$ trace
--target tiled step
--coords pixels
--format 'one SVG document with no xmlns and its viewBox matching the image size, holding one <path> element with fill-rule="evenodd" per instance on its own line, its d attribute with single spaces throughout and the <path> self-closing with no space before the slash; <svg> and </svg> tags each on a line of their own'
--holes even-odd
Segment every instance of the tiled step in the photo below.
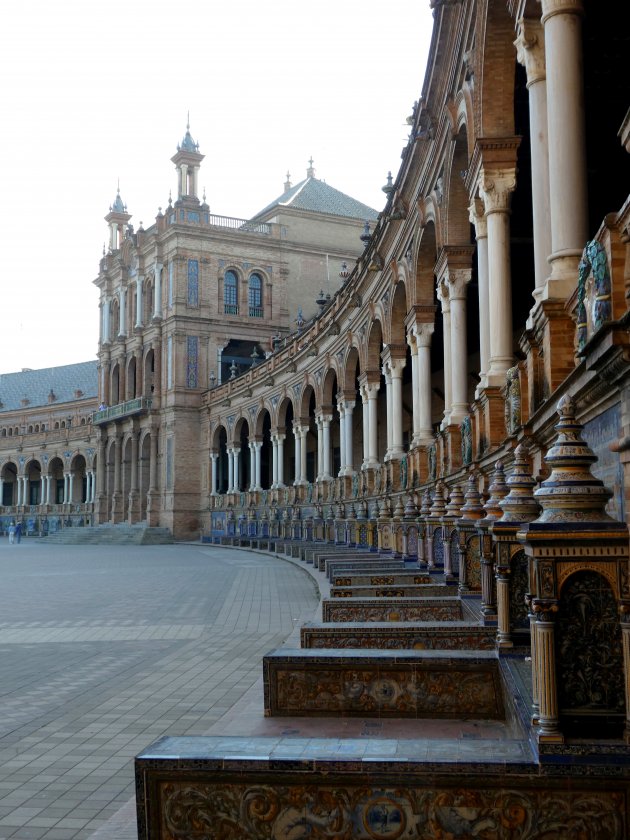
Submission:
<svg viewBox="0 0 630 840">
<path fill-rule="evenodd" d="M 407 622 L 430 621 L 453 621 L 462 620 L 465 616 L 461 599 L 452 597 L 440 598 L 375 598 L 323 599 L 322 604 L 322 617 L 324 622 Z"/>
<path fill-rule="evenodd" d="M 390 650 L 401 649 L 432 650 L 495 650 L 496 628 L 485 627 L 464 622 L 419 622 L 412 624 L 397 624 L 373 622 L 357 622 L 331 623 L 310 622 L 300 627 L 301 648 L 316 649 L 340 649 L 365 648 Z"/>
<path fill-rule="evenodd" d="M 318 650 L 300 650 L 278 649 L 263 657 L 264 704 L 265 716 L 370 716 L 400 718 L 444 718 L 505 719 L 502 683 L 496 653 L 480 651 L 435 651 L 329 650 L 324 653 Z"/>
</svg>

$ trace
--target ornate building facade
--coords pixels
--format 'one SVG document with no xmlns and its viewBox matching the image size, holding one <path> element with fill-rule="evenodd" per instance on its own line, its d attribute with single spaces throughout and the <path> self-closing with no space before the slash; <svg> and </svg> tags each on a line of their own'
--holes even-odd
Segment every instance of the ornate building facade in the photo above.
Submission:
<svg viewBox="0 0 630 840">
<path fill-rule="evenodd" d="M 119 191 L 106 217 L 108 237 L 95 282 L 100 291 L 100 330 L 97 362 L 4 375 L 0 384 L 0 521 L 4 529 L 18 517 L 29 533 L 56 531 L 67 525 L 138 523 L 169 528 L 177 536 L 199 536 L 205 500 L 200 495 L 207 455 L 200 460 L 203 397 L 212 388 L 263 362 L 295 325 L 304 326 L 327 302 L 339 284 L 339 269 L 359 256 L 366 227 L 377 220 L 377 212 L 317 179 L 311 159 L 304 179 L 292 186 L 288 173 L 283 193 L 251 220 L 215 215 L 197 192 L 202 156 L 188 129 L 172 160 L 177 174 L 177 196 L 149 227 L 135 230 Z"/>
</svg>

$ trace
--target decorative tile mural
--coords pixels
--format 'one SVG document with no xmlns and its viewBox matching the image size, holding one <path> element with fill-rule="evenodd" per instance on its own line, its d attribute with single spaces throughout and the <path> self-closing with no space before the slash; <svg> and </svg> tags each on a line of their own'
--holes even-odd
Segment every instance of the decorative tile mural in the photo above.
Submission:
<svg viewBox="0 0 630 840">
<path fill-rule="evenodd" d="M 198 352 L 199 338 L 196 336 L 187 336 L 187 388 L 198 388 Z"/>
<path fill-rule="evenodd" d="M 188 274 L 187 301 L 189 306 L 197 307 L 199 304 L 199 261 L 195 259 L 188 259 Z"/>
</svg>

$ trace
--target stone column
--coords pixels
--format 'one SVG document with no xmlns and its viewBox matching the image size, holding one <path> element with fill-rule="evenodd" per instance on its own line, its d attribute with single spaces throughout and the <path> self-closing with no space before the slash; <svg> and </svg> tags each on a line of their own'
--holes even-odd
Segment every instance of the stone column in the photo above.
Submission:
<svg viewBox="0 0 630 840">
<path fill-rule="evenodd" d="M 332 478 L 331 471 L 331 451 L 330 428 L 332 417 L 329 415 L 321 415 L 322 429 L 322 480 L 329 480 Z"/>
<path fill-rule="evenodd" d="M 158 447 L 158 434 L 157 429 L 151 432 L 150 447 L 149 472 L 149 492 L 154 493 L 157 489 L 157 469 Z"/>
<path fill-rule="evenodd" d="M 232 447 L 227 448 L 228 460 L 228 493 L 234 492 L 234 452 Z"/>
<path fill-rule="evenodd" d="M 361 467 L 363 469 L 369 465 L 369 407 L 368 387 L 365 383 L 360 386 L 360 391 L 362 402 L 362 410 L 363 450 L 363 459 Z"/>
<path fill-rule="evenodd" d="M 389 364 L 387 362 L 383 365 L 382 372 L 385 380 L 386 392 L 386 450 L 384 460 L 388 460 L 391 456 L 392 436 L 392 382 Z"/>
<path fill-rule="evenodd" d="M 486 212 L 488 237 L 489 318 L 490 356 L 487 380 L 489 385 L 502 387 L 505 383 L 505 376 L 513 360 L 512 310 L 510 256 L 510 225 L 509 220 L 511 194 L 516 185 L 515 166 L 507 166 L 500 169 L 483 169 L 480 177 L 479 188 Z"/>
<path fill-rule="evenodd" d="M 153 310 L 153 319 L 157 320 L 162 318 L 162 284 L 161 280 L 163 267 L 162 263 L 156 262 L 154 269 L 155 274 Z"/>
<path fill-rule="evenodd" d="M 249 489 L 253 491 L 257 489 L 256 482 L 256 455 L 255 442 L 250 440 L 248 445 L 250 458 L 250 485 Z"/>
<path fill-rule="evenodd" d="M 479 323 L 480 381 L 477 387 L 477 395 L 479 390 L 487 385 L 487 373 L 489 368 L 490 350 L 489 295 L 487 223 L 483 202 L 479 199 L 475 199 L 469 209 L 470 222 L 475 226 L 477 247 L 478 306 L 479 310 Z"/>
<path fill-rule="evenodd" d="M 353 424 L 354 402 L 346 402 L 345 413 L 345 427 L 343 430 L 345 442 L 345 475 L 353 475 L 355 471 L 354 469 L 353 446 Z"/>
<path fill-rule="evenodd" d="M 391 431 L 390 457 L 399 458 L 404 452 L 403 443 L 402 404 L 402 373 L 406 363 L 406 359 L 404 358 L 390 358 L 388 363 L 391 377 L 391 404 L 392 418 L 390 427 Z"/>
<path fill-rule="evenodd" d="M 411 356 L 412 396 L 412 410 L 413 414 L 412 421 L 412 432 L 411 447 L 415 447 L 420 443 L 419 424 L 419 414 L 420 410 L 419 405 L 418 372 L 418 349 L 415 329 L 412 325 L 407 332 L 407 343 L 409 347 Z"/>
<path fill-rule="evenodd" d="M 233 447 L 233 480 L 234 482 L 233 491 L 238 493 L 241 489 L 240 483 L 240 457 L 241 451 L 240 447 Z"/>
<path fill-rule="evenodd" d="M 513 646 L 510 629 L 510 605 L 509 601 L 510 593 L 509 577 L 510 573 L 510 569 L 509 565 L 502 565 L 497 568 L 496 580 L 497 592 L 497 615 L 498 619 L 497 636 L 497 643 L 499 648 L 504 649 Z"/>
<path fill-rule="evenodd" d="M 295 474 L 294 485 L 299 485 L 303 483 L 302 458 L 302 427 L 293 425 L 294 442 Z"/>
<path fill-rule="evenodd" d="M 441 427 L 444 428 L 450 424 L 450 420 L 452 393 L 451 389 L 452 379 L 451 340 L 450 309 L 450 303 L 448 293 L 448 285 L 444 278 L 438 281 L 437 290 L 437 295 L 441 306 L 443 321 L 444 388 L 444 414 Z"/>
<path fill-rule="evenodd" d="M 582 28 L 583 5 L 581 0 L 542 0 L 546 60 L 549 161 L 549 194 L 551 214 L 551 274 L 544 297 L 565 299 L 575 287 L 578 262 L 588 235 L 585 123 L 583 81 Z"/>
<path fill-rule="evenodd" d="M 431 386 L 431 360 L 430 353 L 432 336 L 435 327 L 434 322 L 416 324 L 415 331 L 417 350 L 418 372 L 418 407 L 419 411 L 418 432 L 418 442 L 427 445 L 433 443 L 433 432 L 431 418 L 432 395 Z"/>
<path fill-rule="evenodd" d="M 119 337 L 124 337 L 127 335 L 126 312 L 126 290 L 122 287 L 119 291 Z"/>
<path fill-rule="evenodd" d="M 545 64 L 544 33 L 542 25 L 538 20 L 524 18 L 518 21 L 518 38 L 514 41 L 517 51 L 517 60 L 526 68 L 529 96 L 532 202 L 533 218 L 535 283 L 534 298 L 538 299 L 543 293 L 549 272 L 548 259 L 552 249 L 551 232 L 549 182 L 549 159 L 547 113 L 547 93 Z"/>
<path fill-rule="evenodd" d="M 219 453 L 215 452 L 210 452 L 211 464 L 211 495 L 217 495 L 217 487 L 218 465 Z"/>
<path fill-rule="evenodd" d="M 321 480 L 323 473 L 323 423 L 321 415 L 318 415 L 315 420 L 317 429 L 317 466 L 316 479 L 317 481 Z"/>
<path fill-rule="evenodd" d="M 284 487 L 284 446 L 285 434 L 276 434 L 277 444 L 277 484 L 278 488 Z"/>
<path fill-rule="evenodd" d="M 556 677 L 555 646 L 553 611 L 557 604 L 539 604 L 534 607 L 537 611 L 536 632 L 536 656 L 538 672 L 539 710 L 539 741 L 561 743 L 564 739 L 559 729 L 559 716 Z"/>
<path fill-rule="evenodd" d="M 369 428 L 368 463 L 369 467 L 375 467 L 378 463 L 378 395 L 380 387 L 380 383 L 371 384 L 369 382 L 367 386 L 368 404 Z"/>
<path fill-rule="evenodd" d="M 98 442 L 97 467 L 96 481 L 97 483 L 97 496 L 103 496 L 105 492 L 105 487 L 106 467 L 105 463 L 106 439 L 101 437 Z"/>
<path fill-rule="evenodd" d="M 143 323 L 143 291 L 144 275 L 138 274 L 136 278 L 136 320 L 134 325 L 136 329 L 142 329 Z"/>
<path fill-rule="evenodd" d="M 346 452 L 345 429 L 346 404 L 342 397 L 338 397 L 339 429 L 340 453 L 340 467 L 338 475 L 341 476 L 345 475 L 346 467 Z"/>
<path fill-rule="evenodd" d="M 3 498 L 3 491 L 4 481 L 1 477 L 0 480 L 0 507 L 4 507 Z"/>
<path fill-rule="evenodd" d="M 255 483 L 254 490 L 262 490 L 261 481 L 261 457 L 262 441 L 254 441 L 255 453 Z"/>
<path fill-rule="evenodd" d="M 68 502 L 73 505 L 74 502 L 74 481 L 75 475 L 72 470 L 68 475 L 69 482 L 68 491 Z"/>
<path fill-rule="evenodd" d="M 464 417 L 468 414 L 467 361 L 466 305 L 467 287 L 471 277 L 471 268 L 448 269 L 448 293 L 450 304 L 451 364 L 451 411 L 449 420 L 450 424 L 461 424 Z"/>
<path fill-rule="evenodd" d="M 130 476 L 130 493 L 138 493 L 138 450 L 139 448 L 138 433 L 134 430 L 131 435 L 131 453 Z"/>
</svg>

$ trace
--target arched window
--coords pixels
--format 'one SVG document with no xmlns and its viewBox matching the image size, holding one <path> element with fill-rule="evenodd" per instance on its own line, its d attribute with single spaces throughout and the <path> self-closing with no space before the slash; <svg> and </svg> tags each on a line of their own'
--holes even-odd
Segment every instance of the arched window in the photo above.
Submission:
<svg viewBox="0 0 630 840">
<path fill-rule="evenodd" d="M 255 273 L 250 275 L 249 279 L 248 294 L 249 316 L 252 317 L 263 317 L 262 292 L 262 277 L 258 274 Z"/>
<path fill-rule="evenodd" d="M 238 314 L 238 278 L 235 272 L 231 270 L 225 271 L 224 280 L 224 313 L 234 315 Z"/>
</svg>

